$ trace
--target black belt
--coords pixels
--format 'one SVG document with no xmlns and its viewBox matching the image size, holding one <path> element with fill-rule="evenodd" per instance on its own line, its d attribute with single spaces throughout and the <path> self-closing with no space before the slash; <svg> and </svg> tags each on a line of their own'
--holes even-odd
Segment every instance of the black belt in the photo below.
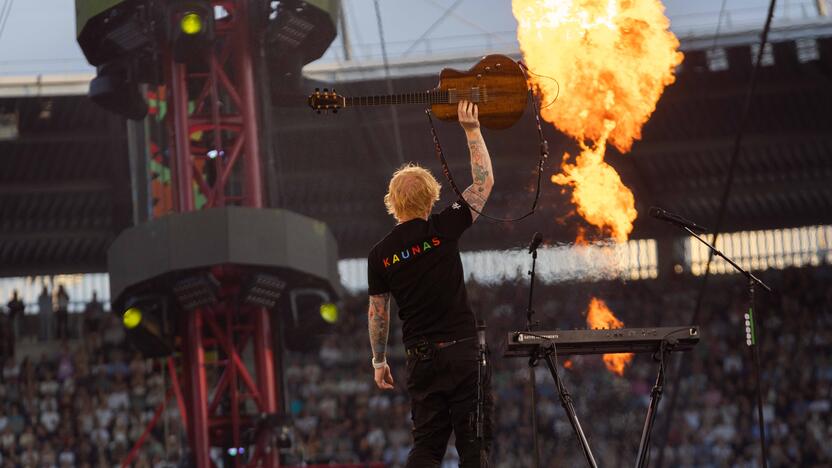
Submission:
<svg viewBox="0 0 832 468">
<path fill-rule="evenodd" d="M 469 337 L 450 341 L 430 342 L 426 340 L 420 342 L 405 349 L 407 358 L 416 357 L 423 360 L 431 359 L 433 355 L 433 352 L 447 348 L 453 345 L 469 341 L 473 341 L 476 337 Z"/>
</svg>

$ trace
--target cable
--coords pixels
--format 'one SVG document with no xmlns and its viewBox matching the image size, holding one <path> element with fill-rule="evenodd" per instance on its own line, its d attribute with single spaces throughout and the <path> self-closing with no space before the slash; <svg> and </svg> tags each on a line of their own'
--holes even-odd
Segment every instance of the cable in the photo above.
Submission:
<svg viewBox="0 0 832 468">
<path fill-rule="evenodd" d="M 718 20 L 717 26 L 715 31 L 714 38 L 711 48 L 715 49 L 721 36 L 721 28 L 723 16 L 726 10 L 727 0 L 722 0 L 721 6 L 719 11 Z"/>
<path fill-rule="evenodd" d="M 514 218 L 498 218 L 487 215 L 481 211 L 471 206 L 464 198 L 463 193 L 459 190 L 451 173 L 448 165 L 431 116 L 430 108 L 426 108 L 426 114 L 429 122 L 431 134 L 434 142 L 435 153 L 441 164 L 442 170 L 452 189 L 459 198 L 460 202 L 483 218 L 496 222 L 516 222 L 524 219 L 534 214 L 539 200 L 541 189 L 541 182 L 544 163 L 548 158 L 548 143 L 543 134 L 538 107 L 534 97 L 531 87 L 528 91 L 529 100 L 531 100 L 536 122 L 536 127 L 539 140 L 539 148 L 540 154 L 537 167 L 537 176 L 535 196 L 531 207 L 529 211 L 521 216 Z M 520 69 L 524 74 L 528 70 L 522 62 L 518 62 Z"/>
<path fill-rule="evenodd" d="M 3 33 L 5 29 L 14 1 L 15 0 L 6 0 L 3 6 L 4 8 L 0 10 L 0 38 L 2 38 Z M 2 12 L 5 11 L 5 14 Z"/>
<path fill-rule="evenodd" d="M 557 89 L 555 97 L 549 103 L 544 106 L 540 107 L 540 109 L 544 109 L 549 107 L 555 103 L 559 97 L 560 87 L 559 82 L 555 78 L 545 75 L 538 74 L 532 71 L 521 61 L 517 62 L 525 72 L 533 75 L 539 77 L 548 79 L 553 81 L 557 85 Z"/>
<path fill-rule="evenodd" d="M 733 148 L 725 183 L 721 197 L 712 242 L 716 244 L 724 219 L 728 199 L 730 195 L 739 156 L 741 152 L 741 146 L 750 111 L 751 101 L 757 87 L 758 72 L 761 67 L 763 53 L 768 42 L 768 36 L 777 0 L 770 0 L 766 19 L 761 36 L 761 42 L 751 74 L 738 125 L 733 144 Z M 665 435 L 662 439 L 657 462 L 657 467 L 662 468 L 663 464 L 668 431 L 679 399 L 679 392 L 673 392 L 664 426 L 660 433 Z M 699 318 L 713 258 L 713 251 L 710 250 L 693 314 L 689 323 L 695 323 Z M 690 365 L 685 361 L 681 361 L 676 370 L 676 375 L 685 375 L 680 373 Z M 763 461 L 764 467 L 767 456 L 763 452 Z M 760 433 L 761 440 L 765 439 L 765 433 Z"/>
<path fill-rule="evenodd" d="M 383 24 L 380 11 L 379 0 L 374 0 L 374 6 L 382 53 L 383 65 L 385 73 L 385 79 L 388 94 L 393 94 L 393 86 L 391 78 L 385 39 L 383 29 Z M 399 125 L 398 112 L 395 106 L 391 106 L 390 111 L 392 122 L 394 139 L 398 161 L 400 165 L 404 163 L 403 147 Z"/>
</svg>

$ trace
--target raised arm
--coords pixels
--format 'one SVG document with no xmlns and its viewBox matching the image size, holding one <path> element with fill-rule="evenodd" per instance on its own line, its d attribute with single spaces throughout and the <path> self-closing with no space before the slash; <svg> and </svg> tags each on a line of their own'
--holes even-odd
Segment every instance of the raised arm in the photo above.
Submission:
<svg viewBox="0 0 832 468">
<path fill-rule="evenodd" d="M 478 117 L 478 110 L 476 104 L 463 100 L 458 104 L 458 119 L 465 132 L 470 153 L 473 183 L 463 192 L 463 198 L 473 209 L 471 210 L 472 220 L 476 220 L 478 216 L 477 212 L 482 210 L 492 190 L 494 183 L 494 178 L 491 160 L 481 132 Z"/>
<path fill-rule="evenodd" d="M 374 369 L 374 379 L 377 385 L 381 389 L 393 389 L 393 380 L 390 368 L 386 361 L 386 352 L 388 339 L 390 319 L 390 293 L 376 295 L 370 295 L 369 300 L 368 318 L 370 342 L 373 354 L 372 361 Z"/>
</svg>

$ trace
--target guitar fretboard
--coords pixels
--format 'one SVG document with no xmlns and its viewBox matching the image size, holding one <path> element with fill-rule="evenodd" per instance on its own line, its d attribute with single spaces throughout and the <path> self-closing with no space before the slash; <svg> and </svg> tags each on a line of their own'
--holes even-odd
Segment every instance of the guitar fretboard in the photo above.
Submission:
<svg viewBox="0 0 832 468">
<path fill-rule="evenodd" d="M 475 102 L 479 102 L 481 97 L 479 88 L 469 88 L 471 89 L 449 90 L 440 90 L 436 89 L 427 91 L 409 93 L 386 95 L 345 97 L 345 107 L 355 106 L 391 105 L 400 104 L 443 104 L 459 102 L 460 99 L 466 99 Z"/>
</svg>

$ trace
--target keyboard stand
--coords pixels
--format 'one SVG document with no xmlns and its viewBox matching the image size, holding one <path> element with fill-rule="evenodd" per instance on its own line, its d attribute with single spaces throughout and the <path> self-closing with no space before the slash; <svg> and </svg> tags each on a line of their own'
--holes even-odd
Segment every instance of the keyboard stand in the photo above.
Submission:
<svg viewBox="0 0 832 468">
<path fill-rule="evenodd" d="M 656 381 L 651 391 L 651 396 L 642 432 L 635 466 L 638 468 L 644 468 L 648 465 L 649 457 L 649 447 L 652 428 L 654 423 L 658 406 L 662 396 L 665 377 L 665 369 L 666 361 L 673 348 L 678 341 L 674 339 L 666 339 L 661 342 L 659 351 L 654 354 L 654 359 L 658 360 L 659 364 L 659 368 Z"/>
<path fill-rule="evenodd" d="M 656 381 L 651 392 L 651 396 L 642 432 L 635 467 L 640 468 L 645 468 L 648 462 L 650 438 L 657 411 L 663 392 L 665 377 L 666 360 L 679 340 L 670 338 L 662 340 L 659 350 L 654 354 L 654 358 L 660 363 Z M 589 467 L 598 468 L 585 434 L 580 424 L 570 395 L 559 375 L 556 358 L 557 354 L 553 343 L 538 347 L 554 379 L 561 402 L 571 425 L 578 439 Z"/>
<path fill-rule="evenodd" d="M 579 421 L 572 401 L 571 396 L 561 380 L 557 368 L 555 345 L 550 343 L 544 347 L 542 353 L 555 382 L 561 401 L 563 407 L 566 413 L 579 441 L 588 465 L 592 468 L 597 468 L 597 464 L 595 460 L 588 442 Z"/>
</svg>

